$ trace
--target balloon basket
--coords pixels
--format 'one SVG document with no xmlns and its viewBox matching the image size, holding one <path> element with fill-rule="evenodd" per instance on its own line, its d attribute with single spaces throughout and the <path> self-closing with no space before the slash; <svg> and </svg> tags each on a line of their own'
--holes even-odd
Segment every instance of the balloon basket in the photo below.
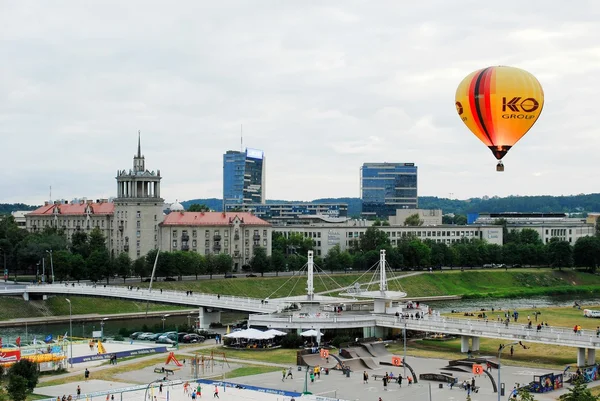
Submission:
<svg viewBox="0 0 600 401">
<path fill-rule="evenodd" d="M 496 171 L 499 172 L 504 172 L 504 166 L 502 162 L 501 161 L 499 162 L 498 163 L 496 167 Z"/>
</svg>

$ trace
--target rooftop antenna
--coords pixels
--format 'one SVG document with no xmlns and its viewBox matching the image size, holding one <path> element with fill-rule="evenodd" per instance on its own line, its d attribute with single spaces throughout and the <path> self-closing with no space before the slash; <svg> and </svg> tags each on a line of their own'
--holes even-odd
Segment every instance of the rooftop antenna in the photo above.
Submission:
<svg viewBox="0 0 600 401">
<path fill-rule="evenodd" d="M 240 129 L 241 127 L 240 134 L 240 152 L 243 152 L 243 124 L 241 124 Z"/>
</svg>

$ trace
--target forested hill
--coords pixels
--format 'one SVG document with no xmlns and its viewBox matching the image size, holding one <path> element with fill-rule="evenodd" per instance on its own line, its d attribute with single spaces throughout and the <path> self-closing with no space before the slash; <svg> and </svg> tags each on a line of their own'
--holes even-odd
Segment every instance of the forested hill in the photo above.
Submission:
<svg viewBox="0 0 600 401">
<path fill-rule="evenodd" d="M 545 213 L 554 212 L 576 213 L 581 212 L 600 212 L 600 194 L 588 194 L 584 195 L 562 196 L 517 196 L 486 198 L 473 198 L 466 200 L 459 200 L 426 196 L 419 197 L 419 207 L 425 209 L 442 209 L 444 213 L 463 214 L 481 212 L 497 213 L 502 212 L 541 212 Z M 358 198 L 342 197 L 344 198 L 327 198 L 315 199 L 311 203 L 347 203 L 349 216 L 359 216 L 363 202 Z M 194 203 L 205 204 L 212 210 L 222 211 L 222 199 L 210 198 L 208 199 L 197 199 L 181 202 L 185 208 Z M 268 200 L 267 203 L 289 203 L 298 201 Z"/>
<path fill-rule="evenodd" d="M 444 213 L 463 214 L 481 212 L 497 213 L 502 212 L 541 212 L 545 213 L 554 212 L 576 213 L 595 212 L 600 212 L 600 193 L 592 194 L 565 196 L 517 196 L 486 198 L 473 198 L 466 200 L 459 200 L 426 196 L 419 197 L 419 207 L 425 209 L 442 209 Z M 362 202 L 359 198 L 344 197 L 342 198 L 323 198 L 310 201 L 299 201 L 267 200 L 267 203 L 290 203 L 294 202 L 311 203 L 348 203 L 348 213 L 351 217 L 360 215 Z M 181 204 L 186 208 L 195 203 L 207 205 L 211 210 L 222 211 L 222 199 L 212 198 L 187 200 Z M 37 207 L 23 204 L 0 204 L 0 215 L 7 214 L 16 210 L 32 210 Z"/>
<path fill-rule="evenodd" d="M 37 206 L 33 206 L 27 205 L 20 203 L 12 204 L 8 204 L 0 203 L 0 215 L 10 214 L 11 212 L 21 210 L 34 210 L 39 207 Z"/>
</svg>

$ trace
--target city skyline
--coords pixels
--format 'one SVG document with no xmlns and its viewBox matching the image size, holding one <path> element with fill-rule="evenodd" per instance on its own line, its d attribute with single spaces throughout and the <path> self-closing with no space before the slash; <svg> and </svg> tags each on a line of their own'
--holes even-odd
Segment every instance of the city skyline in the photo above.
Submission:
<svg viewBox="0 0 600 401">
<path fill-rule="evenodd" d="M 553 0 L 540 5 L 509 0 L 499 9 L 474 0 L 449 3 L 440 0 L 421 4 L 349 2 L 286 4 L 227 2 L 209 8 L 195 2 L 180 2 L 166 13 L 163 6 L 145 2 L 106 2 L 90 4 L 64 0 L 51 4 L 5 3 L 0 14 L 0 53 L 7 62 L 0 65 L 0 127 L 3 173 L 0 177 L 0 202 L 38 204 L 49 198 L 49 186 L 55 199 L 115 197 L 114 171 L 128 165 L 141 129 L 145 156 L 154 169 L 161 169 L 162 195 L 166 201 L 223 197 L 222 153 L 228 149 L 238 149 L 242 123 L 245 146 L 261 149 L 270 157 L 267 169 L 268 199 L 305 200 L 330 197 L 360 197 L 360 167 L 363 163 L 412 161 L 419 166 L 419 195 L 460 198 L 489 196 L 596 193 L 594 151 L 600 143 L 594 110 L 593 88 L 599 83 L 600 51 L 593 38 L 599 35 L 600 4 L 584 0 L 575 9 Z M 468 73 L 490 65 L 508 65 L 526 69 L 540 80 L 547 99 L 539 121 L 504 159 L 505 173 L 495 173 L 495 159 L 457 117 L 454 102 L 455 88 Z"/>
</svg>

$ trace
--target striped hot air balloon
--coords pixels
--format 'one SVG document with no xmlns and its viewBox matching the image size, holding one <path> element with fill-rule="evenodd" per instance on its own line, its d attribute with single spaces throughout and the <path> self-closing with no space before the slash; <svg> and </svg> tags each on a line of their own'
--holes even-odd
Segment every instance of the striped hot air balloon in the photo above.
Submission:
<svg viewBox="0 0 600 401">
<path fill-rule="evenodd" d="M 459 116 L 465 124 L 492 152 L 499 161 L 496 171 L 505 171 L 501 160 L 506 154 L 531 128 L 540 116 L 544 102 L 543 90 L 537 79 L 527 71 L 518 68 L 503 66 L 483 68 L 470 74 L 459 84 L 456 93 L 456 108 Z"/>
</svg>

